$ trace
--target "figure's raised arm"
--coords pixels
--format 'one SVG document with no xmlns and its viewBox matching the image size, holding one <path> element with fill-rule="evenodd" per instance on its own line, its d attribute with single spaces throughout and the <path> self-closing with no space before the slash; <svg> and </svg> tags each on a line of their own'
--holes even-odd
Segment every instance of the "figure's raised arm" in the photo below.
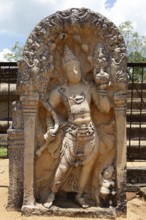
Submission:
<svg viewBox="0 0 146 220">
<path fill-rule="evenodd" d="M 91 93 L 93 101 L 99 110 L 104 113 L 109 113 L 111 107 L 110 106 L 110 102 L 107 96 L 107 92 L 108 91 L 99 89 L 95 86 L 92 86 L 91 89 Z"/>
</svg>

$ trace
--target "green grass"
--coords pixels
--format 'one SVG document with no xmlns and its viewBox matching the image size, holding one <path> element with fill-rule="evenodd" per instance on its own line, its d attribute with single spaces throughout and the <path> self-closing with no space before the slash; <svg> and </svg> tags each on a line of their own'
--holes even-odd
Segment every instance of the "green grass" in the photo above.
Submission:
<svg viewBox="0 0 146 220">
<path fill-rule="evenodd" d="M 0 157 L 7 157 L 7 148 L 2 146 L 0 146 Z"/>
</svg>

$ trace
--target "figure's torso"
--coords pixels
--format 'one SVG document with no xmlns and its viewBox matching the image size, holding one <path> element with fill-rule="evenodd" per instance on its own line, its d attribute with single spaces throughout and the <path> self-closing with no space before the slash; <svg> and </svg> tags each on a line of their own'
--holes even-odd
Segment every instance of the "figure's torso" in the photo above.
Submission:
<svg viewBox="0 0 146 220">
<path fill-rule="evenodd" d="M 64 103 L 67 108 L 68 112 L 68 121 L 73 122 L 71 123 L 78 124 L 87 123 L 91 121 L 90 110 L 90 104 L 91 100 L 90 87 L 89 85 L 84 85 L 83 83 L 78 85 L 72 86 L 68 86 L 68 85 L 62 89 L 62 92 L 61 92 L 63 100 Z"/>
</svg>

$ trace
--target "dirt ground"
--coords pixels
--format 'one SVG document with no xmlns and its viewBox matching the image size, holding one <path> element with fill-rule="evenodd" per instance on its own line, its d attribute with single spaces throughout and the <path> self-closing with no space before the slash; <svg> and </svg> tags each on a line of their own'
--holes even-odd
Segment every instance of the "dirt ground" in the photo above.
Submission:
<svg viewBox="0 0 146 220">
<path fill-rule="evenodd" d="M 59 217 L 55 217 L 49 216 L 51 217 L 45 216 L 39 217 L 41 216 L 35 216 L 27 217 L 22 215 L 21 212 L 13 211 L 7 211 L 6 207 L 7 205 L 8 185 L 9 185 L 8 170 L 8 159 L 0 159 L 0 220 L 19 220 L 17 219 L 24 220 L 68 220 L 72 220 L 76 219 L 81 220 L 89 220 L 92 218 L 79 218 Z M 127 218 L 115 218 L 118 220 L 146 220 L 146 202 L 145 202 L 140 198 L 136 198 L 135 194 L 131 193 L 129 193 L 128 196 L 128 209 Z"/>
</svg>

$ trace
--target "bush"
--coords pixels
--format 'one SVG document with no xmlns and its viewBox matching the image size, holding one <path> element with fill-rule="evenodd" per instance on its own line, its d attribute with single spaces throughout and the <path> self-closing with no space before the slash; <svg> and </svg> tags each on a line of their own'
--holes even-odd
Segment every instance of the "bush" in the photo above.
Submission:
<svg viewBox="0 0 146 220">
<path fill-rule="evenodd" d="M 0 157 L 7 157 L 7 148 L 2 146 L 0 146 Z"/>
</svg>

